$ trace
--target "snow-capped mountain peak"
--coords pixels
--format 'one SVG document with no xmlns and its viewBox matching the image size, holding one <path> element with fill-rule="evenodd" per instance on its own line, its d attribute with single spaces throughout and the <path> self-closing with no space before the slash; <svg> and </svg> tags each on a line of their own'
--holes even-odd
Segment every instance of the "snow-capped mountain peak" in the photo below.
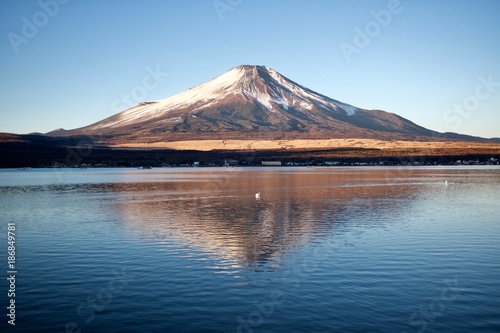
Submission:
<svg viewBox="0 0 500 333">
<path fill-rule="evenodd" d="M 394 114 L 376 110 L 364 110 L 322 95 L 291 80 L 271 68 L 264 66 L 242 65 L 233 68 L 221 75 L 199 85 L 166 99 L 141 103 L 136 106 L 88 126 L 73 130 L 53 132 L 63 136 L 82 134 L 105 134 L 112 138 L 120 137 L 124 140 L 167 141 L 173 138 L 196 137 L 212 138 L 222 135 L 226 137 L 243 137 L 258 133 L 267 137 L 279 134 L 264 134 L 267 133 L 289 133 L 295 137 L 311 138 L 316 137 L 377 137 L 392 133 L 415 134 L 424 135 L 430 131 Z"/>
<path fill-rule="evenodd" d="M 354 115 L 357 108 L 321 95 L 290 80 L 271 68 L 264 66 L 241 65 L 233 68 L 221 75 L 202 84 L 189 89 L 174 96 L 158 101 L 142 103 L 121 113 L 119 117 L 111 117 L 108 122 L 98 124 L 99 128 L 108 127 L 124 126 L 139 121 L 145 121 L 168 115 L 172 111 L 189 108 L 191 113 L 211 107 L 228 97 L 242 97 L 256 101 L 270 112 L 278 112 L 276 104 L 287 110 L 292 107 L 309 111 L 315 106 L 335 112 L 344 112 L 348 115 Z M 172 116 L 173 120 L 178 119 Z"/>
</svg>

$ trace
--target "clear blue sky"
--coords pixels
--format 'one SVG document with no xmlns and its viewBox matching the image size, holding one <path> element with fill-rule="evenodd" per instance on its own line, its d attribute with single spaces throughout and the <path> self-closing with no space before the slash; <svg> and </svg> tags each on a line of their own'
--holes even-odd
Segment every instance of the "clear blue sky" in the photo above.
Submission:
<svg viewBox="0 0 500 333">
<path fill-rule="evenodd" d="M 60 127 L 68 129 L 84 126 L 107 117 L 136 102 L 166 98 L 221 74 L 233 67 L 242 64 L 268 65 L 295 81 L 328 96 L 359 107 L 394 112 L 428 128 L 489 137 L 500 137 L 500 1 L 496 0 L 412 0 L 282 0 L 170 0 L 40 0 L 1 0 L 0 5 L 0 132 L 26 133 L 35 131 L 46 132 Z M 157 69 L 163 73 L 156 80 L 147 76 Z M 136 96 L 125 102 L 121 96 L 132 93 Z M 377 22 L 372 12 L 382 13 Z"/>
</svg>

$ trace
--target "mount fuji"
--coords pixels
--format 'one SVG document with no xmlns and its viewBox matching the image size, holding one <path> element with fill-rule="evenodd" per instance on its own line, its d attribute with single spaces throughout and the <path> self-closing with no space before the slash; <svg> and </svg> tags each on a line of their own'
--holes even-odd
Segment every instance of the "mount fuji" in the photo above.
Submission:
<svg viewBox="0 0 500 333">
<path fill-rule="evenodd" d="M 359 138 L 389 140 L 396 139 L 410 140 L 423 137 L 436 136 L 437 132 L 429 130 L 393 113 L 377 110 L 362 109 L 325 96 L 296 83 L 269 67 L 261 66 L 242 65 L 231 69 L 225 73 L 207 82 L 165 99 L 156 101 L 144 102 L 124 111 L 90 125 L 72 130 L 57 130 L 47 133 L 50 136 L 70 136 L 87 135 L 100 137 L 99 141 L 109 144 L 165 142 L 179 140 L 234 139 L 312 139 Z"/>
</svg>

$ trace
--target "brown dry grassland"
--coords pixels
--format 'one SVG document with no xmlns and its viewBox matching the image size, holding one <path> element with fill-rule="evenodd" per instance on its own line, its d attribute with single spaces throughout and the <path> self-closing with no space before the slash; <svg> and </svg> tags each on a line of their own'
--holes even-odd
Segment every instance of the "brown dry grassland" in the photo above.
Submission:
<svg viewBox="0 0 500 333">
<path fill-rule="evenodd" d="M 471 150 L 471 152 L 477 149 L 482 150 L 500 150 L 500 143 L 470 142 L 472 141 L 387 141 L 368 139 L 330 139 L 310 140 L 298 139 L 296 140 L 199 140 L 147 143 L 134 143 L 113 145 L 112 148 L 134 148 L 188 150 L 207 151 L 220 150 L 243 151 L 248 150 L 317 149 L 361 148 L 368 149 L 391 150 L 410 150 L 415 149 L 420 151 L 427 149 L 433 150 L 438 149 L 450 149 Z"/>
</svg>

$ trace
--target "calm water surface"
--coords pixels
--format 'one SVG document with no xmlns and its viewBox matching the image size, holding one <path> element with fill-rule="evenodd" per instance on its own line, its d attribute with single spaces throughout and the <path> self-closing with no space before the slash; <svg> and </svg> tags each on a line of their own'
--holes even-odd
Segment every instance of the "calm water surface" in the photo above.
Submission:
<svg viewBox="0 0 500 333">
<path fill-rule="evenodd" d="M 121 169 L 66 169 L 0 170 L 0 179 L 2 308 L 0 332 L 379 332 L 500 332 L 500 167 L 388 168 L 319 168 Z M 15 222 L 17 239 L 16 326 L 7 325 L 7 222 Z M 255 199 L 255 192 L 261 192 L 260 200 Z"/>
</svg>

